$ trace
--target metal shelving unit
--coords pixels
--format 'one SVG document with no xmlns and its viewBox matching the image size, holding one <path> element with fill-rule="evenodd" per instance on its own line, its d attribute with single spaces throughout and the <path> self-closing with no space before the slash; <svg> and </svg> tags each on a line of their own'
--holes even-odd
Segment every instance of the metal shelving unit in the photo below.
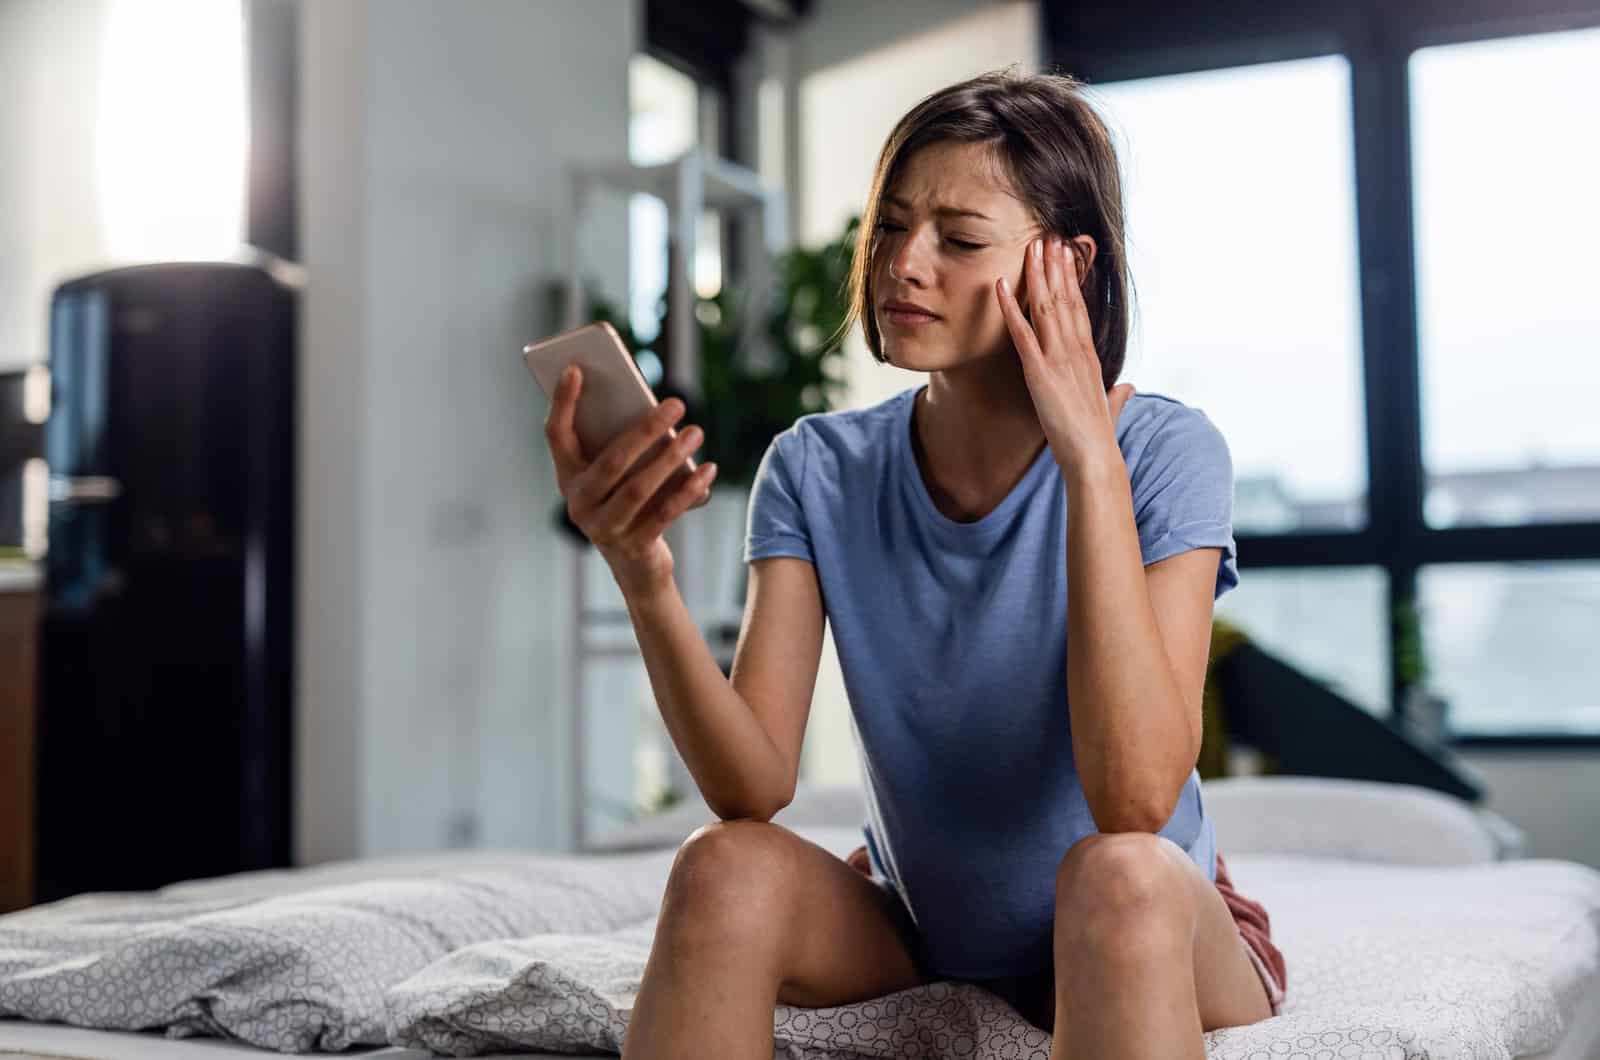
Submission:
<svg viewBox="0 0 1600 1060">
<path fill-rule="evenodd" d="M 774 286 L 773 259 L 788 243 L 787 206 L 782 189 L 762 182 L 753 170 L 693 147 L 673 161 L 652 165 L 612 162 L 574 166 L 570 171 L 571 205 L 569 271 L 563 330 L 585 323 L 581 269 L 582 217 L 593 192 L 600 188 L 653 195 L 667 203 L 672 249 L 669 264 L 671 350 L 694 351 L 698 343 L 692 270 L 699 218 L 706 209 L 750 217 L 757 226 L 760 253 L 748 254 L 742 281 L 755 303 L 744 307 L 741 349 L 754 358 L 769 355 L 762 325 Z M 591 631 L 602 624 L 616 631 L 619 621 L 631 631 L 625 609 L 593 607 L 589 601 L 585 575 L 586 547 L 572 547 L 572 620 L 578 636 L 572 663 L 570 806 L 573 843 L 580 850 L 588 839 L 586 815 L 590 792 L 586 765 L 585 670 L 591 660 L 639 655 L 636 643 L 591 643 Z M 695 535 L 704 528 L 691 512 L 667 529 L 666 538 L 673 551 L 678 580 L 691 611 L 716 653 L 723 646 L 728 615 L 716 611 L 714 602 L 701 603 L 695 588 Z M 699 395 L 699 363 L 694 355 L 673 356 L 666 380 L 682 394 Z M 692 777 L 667 741 L 668 770 L 674 786 L 693 791 Z"/>
</svg>

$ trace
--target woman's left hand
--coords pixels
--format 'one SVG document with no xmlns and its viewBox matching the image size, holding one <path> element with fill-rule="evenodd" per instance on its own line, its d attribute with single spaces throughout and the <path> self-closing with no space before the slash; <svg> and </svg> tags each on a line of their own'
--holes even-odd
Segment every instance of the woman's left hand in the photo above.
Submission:
<svg viewBox="0 0 1600 1060">
<path fill-rule="evenodd" d="M 1022 363 L 1025 380 L 1050 447 L 1063 471 L 1077 470 L 1092 460 L 1122 460 L 1114 426 L 1135 387 L 1123 382 L 1106 391 L 1074 260 L 1065 242 L 1053 235 L 1033 241 L 1025 253 L 1025 288 L 1032 321 L 1025 317 L 1004 276 L 996 281 L 997 296 Z"/>
</svg>

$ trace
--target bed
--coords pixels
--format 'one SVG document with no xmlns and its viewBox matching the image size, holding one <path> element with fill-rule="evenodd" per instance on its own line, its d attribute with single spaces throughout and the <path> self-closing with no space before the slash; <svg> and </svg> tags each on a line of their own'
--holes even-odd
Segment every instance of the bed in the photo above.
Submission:
<svg viewBox="0 0 1600 1060">
<path fill-rule="evenodd" d="M 0 1017 L 0 1056 L 230 1058 L 271 1050 L 301 1056 L 337 1051 L 392 1060 L 438 1055 L 616 1056 L 648 949 L 660 895 L 677 844 L 711 815 L 698 803 L 620 829 L 577 855 L 487 851 L 366 860 L 181 883 L 151 893 L 84 895 L 0 918 Z M 1504 818 L 1444 794 L 1408 785 L 1295 777 L 1232 777 L 1205 781 L 1203 797 L 1239 890 L 1264 902 L 1289 967 L 1288 998 L 1279 1017 L 1206 1035 L 1209 1060 L 1339 1057 L 1600 1060 L 1600 871 L 1570 861 L 1521 857 L 1521 835 Z M 1048 1058 L 1049 1040 L 999 998 L 969 983 L 936 983 L 869 1001 L 819 1010 L 778 1006 L 774 1024 L 779 1056 L 802 1058 L 962 1056 Z M 806 787 L 777 820 L 842 856 L 860 843 L 861 799 L 853 789 Z"/>
</svg>

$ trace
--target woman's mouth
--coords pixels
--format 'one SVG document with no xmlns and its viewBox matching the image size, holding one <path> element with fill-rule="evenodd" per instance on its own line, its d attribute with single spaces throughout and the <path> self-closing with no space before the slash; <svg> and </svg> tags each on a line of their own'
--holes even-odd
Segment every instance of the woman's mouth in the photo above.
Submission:
<svg viewBox="0 0 1600 1060">
<path fill-rule="evenodd" d="M 895 309 L 886 309 L 885 314 L 891 322 L 899 326 L 912 327 L 934 322 L 939 319 L 931 314 Z"/>
</svg>

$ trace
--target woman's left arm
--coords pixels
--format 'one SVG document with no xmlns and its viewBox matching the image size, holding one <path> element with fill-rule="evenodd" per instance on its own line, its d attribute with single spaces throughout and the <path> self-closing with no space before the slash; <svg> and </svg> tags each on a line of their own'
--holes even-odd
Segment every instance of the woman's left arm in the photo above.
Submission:
<svg viewBox="0 0 1600 1060">
<path fill-rule="evenodd" d="M 1219 549 L 1198 547 L 1144 567 L 1127 471 L 1114 426 L 1134 388 L 1124 384 L 1105 390 L 1080 287 L 1080 270 L 1063 243 L 1053 238 L 1029 245 L 1024 268 L 1031 320 L 1023 315 L 1003 276 L 997 282 L 997 295 L 1016 346 L 1030 393 L 1067 488 L 1070 513 L 1066 545 L 1069 592 L 1067 679 L 1074 757 L 1091 812 L 1100 832 L 1159 831 L 1170 818 L 1198 757 L 1201 739 L 1201 696 L 1207 661 Z"/>
<path fill-rule="evenodd" d="M 1168 822 L 1198 758 L 1201 741 L 1201 698 L 1209 650 L 1213 599 L 1220 549 L 1195 548 L 1144 567 L 1136 528 L 1127 473 L 1118 450 L 1114 466 L 1064 469 L 1071 513 L 1067 531 L 1068 609 L 1067 676 L 1074 756 L 1092 814 L 1101 832 L 1158 831 Z"/>
</svg>

